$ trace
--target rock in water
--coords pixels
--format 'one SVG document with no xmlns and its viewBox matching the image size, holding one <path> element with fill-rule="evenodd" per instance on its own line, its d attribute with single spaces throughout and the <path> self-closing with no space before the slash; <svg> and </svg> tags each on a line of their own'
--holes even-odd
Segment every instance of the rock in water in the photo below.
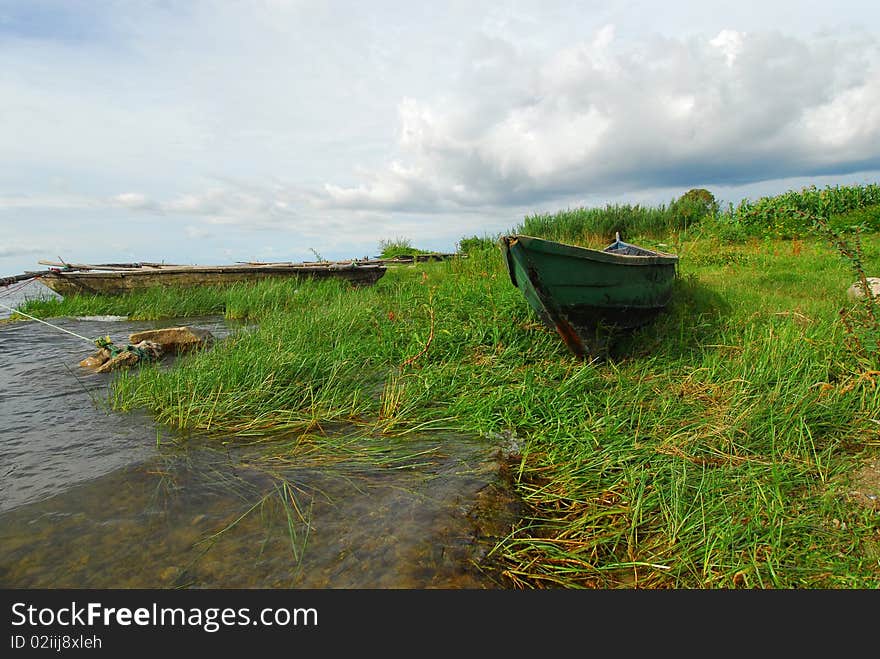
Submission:
<svg viewBox="0 0 880 659">
<path fill-rule="evenodd" d="M 215 337 L 207 330 L 190 328 L 185 326 L 160 329 L 149 330 L 131 334 L 129 338 L 132 344 L 137 344 L 143 341 L 159 344 L 164 354 L 185 352 L 211 343 Z"/>
<path fill-rule="evenodd" d="M 95 369 L 101 366 L 111 358 L 111 354 L 109 350 L 105 348 L 102 348 L 93 354 L 79 362 L 80 366 L 87 368 Z"/>
<path fill-rule="evenodd" d="M 139 355 L 134 352 L 126 351 L 122 351 L 95 369 L 95 373 L 104 373 L 123 368 L 128 368 L 137 364 L 140 360 Z"/>
<path fill-rule="evenodd" d="M 847 291 L 847 297 L 852 301 L 864 298 L 864 289 L 861 282 L 857 281 L 851 285 Z M 868 277 L 866 278 L 872 297 L 880 297 L 880 278 L 876 277 Z"/>
<path fill-rule="evenodd" d="M 157 343 L 146 341 L 141 341 L 135 345 L 129 346 L 98 366 L 95 370 L 96 373 L 103 373 L 124 368 L 129 368 L 139 363 L 143 360 L 150 361 L 155 361 L 161 358 L 163 354 L 162 346 Z"/>
<path fill-rule="evenodd" d="M 177 327 L 144 331 L 130 335 L 130 345 L 121 350 L 111 345 L 104 347 L 80 362 L 81 366 L 91 369 L 98 373 L 104 373 L 122 368 L 128 368 L 137 364 L 141 361 L 156 361 L 168 354 L 178 354 L 212 343 L 214 338 L 209 331 L 182 326 Z"/>
</svg>

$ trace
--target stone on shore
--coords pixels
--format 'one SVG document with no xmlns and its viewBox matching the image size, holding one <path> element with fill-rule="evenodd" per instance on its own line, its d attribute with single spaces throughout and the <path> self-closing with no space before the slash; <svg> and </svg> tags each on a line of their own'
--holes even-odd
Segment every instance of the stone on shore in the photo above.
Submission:
<svg viewBox="0 0 880 659">
<path fill-rule="evenodd" d="M 133 345 L 145 341 L 157 344 L 161 347 L 163 354 L 181 353 L 210 344 L 214 337 L 208 330 L 190 328 L 185 326 L 150 330 L 135 333 L 130 335 L 130 341 Z"/>
<path fill-rule="evenodd" d="M 857 281 L 851 285 L 847 291 L 847 298 L 853 301 L 864 298 L 864 288 L 861 282 Z M 876 277 L 866 277 L 871 296 L 875 298 L 880 297 L 880 278 Z"/>
</svg>

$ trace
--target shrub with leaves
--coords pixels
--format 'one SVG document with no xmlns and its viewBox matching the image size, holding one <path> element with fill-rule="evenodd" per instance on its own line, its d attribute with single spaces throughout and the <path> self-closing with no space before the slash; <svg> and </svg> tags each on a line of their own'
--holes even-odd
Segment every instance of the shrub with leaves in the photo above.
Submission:
<svg viewBox="0 0 880 659">
<path fill-rule="evenodd" d="M 670 211 L 675 218 L 675 223 L 682 228 L 686 228 L 700 221 L 707 216 L 713 216 L 718 212 L 719 206 L 714 196 L 710 191 L 703 188 L 694 188 L 685 193 L 670 205 Z"/>
<path fill-rule="evenodd" d="M 734 217 L 753 235 L 778 238 L 804 237 L 812 231 L 814 226 L 813 218 L 819 217 L 824 218 L 841 215 L 880 204 L 880 185 L 870 184 L 859 186 L 828 186 L 821 190 L 814 186 L 805 187 L 798 191 L 792 190 L 776 196 L 762 197 L 755 201 L 743 200 L 733 211 Z"/>
<path fill-rule="evenodd" d="M 497 242 L 500 236 L 493 237 L 485 235 L 481 237 L 475 236 L 463 237 L 458 241 L 457 247 L 457 251 L 462 254 L 468 254 L 480 251 L 497 248 Z"/>
<path fill-rule="evenodd" d="M 409 238 L 398 237 L 397 238 L 386 240 L 380 240 L 379 244 L 380 258 L 387 259 L 391 259 L 402 256 L 410 256 L 418 254 L 427 254 L 432 252 L 426 250 L 420 249 L 413 246 Z"/>
<path fill-rule="evenodd" d="M 877 370 L 880 366 L 880 320 L 877 303 L 864 268 L 864 259 L 859 228 L 855 229 L 850 239 L 846 238 L 823 218 L 815 218 L 814 230 L 826 236 L 833 246 L 850 264 L 856 277 L 861 294 L 852 304 L 840 310 L 840 317 L 846 332 L 846 342 L 850 353 L 862 367 L 868 370 Z"/>
</svg>

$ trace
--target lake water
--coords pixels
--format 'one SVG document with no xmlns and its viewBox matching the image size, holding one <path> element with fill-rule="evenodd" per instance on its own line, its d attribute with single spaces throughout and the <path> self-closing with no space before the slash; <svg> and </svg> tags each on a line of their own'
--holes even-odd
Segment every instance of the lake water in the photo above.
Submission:
<svg viewBox="0 0 880 659">
<path fill-rule="evenodd" d="M 169 588 L 174 587 L 289 588 L 491 588 L 500 586 L 490 570 L 484 569 L 484 557 L 515 518 L 516 504 L 505 484 L 497 447 L 483 439 L 437 434 L 391 438 L 352 435 L 347 454 L 321 452 L 322 437 L 288 435 L 248 444 L 237 438 L 184 436 L 156 424 L 145 412 L 119 413 L 108 408 L 108 393 L 113 374 L 95 374 L 77 365 L 96 348 L 85 339 L 108 335 L 118 345 L 125 345 L 132 331 L 183 324 L 208 330 L 220 339 L 239 329 L 217 317 L 134 322 L 112 317 L 48 319 L 57 329 L 31 320 L 0 324 L 0 588 Z M 0 287 L 0 303 L 13 307 L 26 297 L 52 294 L 39 284 L 29 284 L 10 292 Z"/>
</svg>

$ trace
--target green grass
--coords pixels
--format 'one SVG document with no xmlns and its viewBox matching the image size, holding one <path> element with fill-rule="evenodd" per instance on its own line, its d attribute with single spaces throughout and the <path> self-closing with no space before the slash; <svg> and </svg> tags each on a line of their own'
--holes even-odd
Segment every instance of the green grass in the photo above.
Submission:
<svg viewBox="0 0 880 659">
<path fill-rule="evenodd" d="M 567 243 L 588 245 L 611 241 L 618 231 L 624 240 L 632 242 L 631 238 L 635 236 L 659 236 L 686 229 L 689 224 L 690 217 L 682 217 L 675 213 L 672 205 L 655 207 L 623 204 L 616 204 L 598 208 L 580 208 L 568 209 L 550 214 L 535 214 L 526 217 L 522 223 L 515 228 L 513 232 Z"/>
<path fill-rule="evenodd" d="M 831 227 L 842 232 L 865 231 L 872 232 L 880 230 L 880 184 L 846 185 L 827 186 L 823 189 L 811 186 L 777 195 L 743 200 L 736 206 L 730 204 L 726 210 L 720 208 L 711 192 L 703 189 L 693 189 L 668 204 L 649 206 L 625 204 L 608 204 L 604 207 L 567 209 L 557 212 L 530 215 L 510 231 L 557 241 L 590 246 L 605 246 L 618 232 L 625 241 L 638 243 L 651 238 L 663 238 L 669 241 L 709 237 L 731 243 L 744 242 L 748 237 L 771 238 L 804 238 L 815 234 L 815 220 L 824 217 Z"/>
<path fill-rule="evenodd" d="M 432 252 L 414 247 L 410 239 L 403 237 L 398 237 L 394 239 L 380 240 L 379 244 L 380 258 L 387 259 L 391 259 L 403 256 L 411 256 L 421 254 L 429 254 Z"/>
<path fill-rule="evenodd" d="M 650 326 L 617 343 L 607 361 L 592 364 L 572 357 L 554 332 L 544 329 L 509 279 L 497 248 L 476 242 L 467 258 L 391 270 L 373 287 L 353 289 L 341 282 L 267 282 L 222 290 L 153 292 L 130 298 L 71 298 L 59 303 L 29 303 L 26 312 L 43 315 L 108 313 L 140 317 L 218 314 L 257 321 L 256 328 L 236 333 L 210 350 L 179 359 L 172 367 L 150 366 L 116 376 L 111 398 L 117 409 L 149 408 L 160 421 L 187 429 L 262 437 L 287 429 L 318 431 L 342 423 L 391 441 L 403 441 L 409 432 L 448 429 L 492 437 L 513 434 L 523 442 L 522 458 L 512 471 L 527 513 L 491 555 L 511 588 L 875 588 L 880 586 L 880 523 L 875 512 L 854 503 L 848 495 L 862 459 L 876 453 L 880 397 L 873 372 L 849 351 L 839 312 L 848 305 L 844 291 L 855 278 L 850 264 L 819 236 L 793 240 L 751 237 L 733 243 L 723 236 L 691 231 L 677 236 L 657 233 L 650 242 L 674 244 L 682 260 L 670 309 Z M 880 236 L 864 236 L 864 266 L 869 274 L 880 272 Z"/>
<path fill-rule="evenodd" d="M 31 300 L 20 309 L 37 317 L 107 315 L 122 315 L 134 320 L 141 320 L 221 314 L 230 319 L 258 319 L 275 313 L 306 308 L 314 301 L 315 289 L 311 282 L 290 278 L 286 279 L 268 279 L 253 283 L 238 283 L 227 286 L 211 286 L 177 289 L 159 286 L 117 297 L 97 295 L 78 295 L 61 299 Z M 330 282 L 329 286 L 342 290 L 337 282 Z M 322 302 L 329 288 L 321 289 Z"/>
</svg>

